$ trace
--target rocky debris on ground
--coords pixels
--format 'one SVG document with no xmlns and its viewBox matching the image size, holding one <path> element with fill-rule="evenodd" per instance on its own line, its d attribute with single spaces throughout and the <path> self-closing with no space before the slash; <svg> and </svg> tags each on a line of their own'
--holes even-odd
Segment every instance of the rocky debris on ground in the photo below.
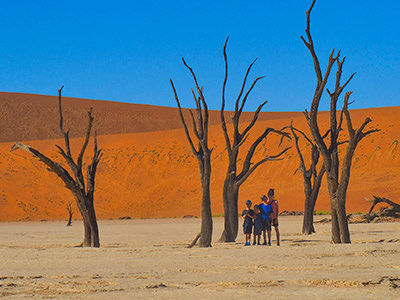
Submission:
<svg viewBox="0 0 400 300">
<path fill-rule="evenodd" d="M 285 211 L 287 210 L 283 211 L 278 215 L 283 216 L 295 216 L 304 215 L 304 212 L 300 211 Z"/>
</svg>

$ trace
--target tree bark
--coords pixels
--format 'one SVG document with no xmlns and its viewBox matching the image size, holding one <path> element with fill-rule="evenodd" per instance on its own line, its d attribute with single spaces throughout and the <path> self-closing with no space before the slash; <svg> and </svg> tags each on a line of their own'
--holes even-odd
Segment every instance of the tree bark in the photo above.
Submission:
<svg viewBox="0 0 400 300">
<path fill-rule="evenodd" d="M 94 137 L 94 153 L 91 161 L 87 168 L 87 178 L 85 182 L 82 170 L 83 162 L 83 158 L 89 141 L 93 123 L 92 110 L 91 108 L 88 113 L 88 125 L 85 139 L 76 162 L 73 158 L 70 147 L 69 132 L 64 130 L 62 108 L 62 100 L 61 93 L 63 86 L 58 91 L 60 123 L 59 126 L 65 142 L 65 149 L 57 145 L 59 152 L 67 163 L 71 171 L 70 173 L 63 167 L 59 163 L 55 162 L 37 150 L 27 145 L 16 143 L 12 146 L 11 151 L 19 149 L 29 152 L 40 161 L 47 165 L 49 171 L 56 173 L 73 195 L 76 201 L 80 213 L 83 219 L 84 227 L 84 239 L 81 245 L 85 247 L 100 247 L 99 233 L 94 206 L 95 177 L 98 164 L 102 156 L 102 152 L 97 147 L 97 137 L 95 132 Z"/>
<path fill-rule="evenodd" d="M 337 202 L 338 207 L 337 212 L 338 217 L 338 221 L 340 236 L 340 243 L 351 243 L 350 237 L 350 233 L 349 229 L 347 216 L 346 212 L 345 201 L 342 200 L 344 199 L 338 199 L 338 204 Z"/>
<path fill-rule="evenodd" d="M 318 196 L 322 180 L 325 173 L 325 169 L 323 163 L 318 174 L 317 171 L 317 167 L 319 160 L 320 156 L 318 148 L 310 138 L 303 132 L 293 127 L 293 121 L 290 126 L 291 131 L 294 138 L 295 143 L 295 147 L 297 151 L 300 163 L 298 170 L 302 171 L 305 196 L 305 200 L 302 233 L 309 235 L 316 232 L 313 223 L 314 210 L 315 206 Z M 299 137 L 296 132 L 300 133 L 308 142 L 311 146 L 311 164 L 307 169 L 305 162 L 304 157 L 299 145 Z"/>
<path fill-rule="evenodd" d="M 315 233 L 315 229 L 313 223 L 313 216 L 315 204 L 315 200 L 311 198 L 311 182 L 304 182 L 305 202 L 304 211 L 303 222 L 302 233 L 308 235 Z"/>
<path fill-rule="evenodd" d="M 65 225 L 67 226 L 71 226 L 72 224 L 73 209 L 72 208 L 72 202 L 68 202 L 66 205 L 67 209 L 69 215 L 67 224 Z"/>
<path fill-rule="evenodd" d="M 322 179 L 323 178 L 325 173 L 325 169 L 323 165 L 322 165 L 321 169 L 317 175 L 313 175 L 314 180 L 312 185 L 310 181 L 311 186 L 309 194 L 307 193 L 306 192 L 305 211 L 303 223 L 303 234 L 310 234 L 315 233 L 315 229 L 313 224 L 314 222 L 314 213 L 316 202 L 318 198 L 320 187 L 321 187 Z"/>
<path fill-rule="evenodd" d="M 201 212 L 202 210 L 201 232 L 199 242 L 199 247 L 211 247 L 212 235 L 213 229 L 213 225 L 211 209 L 210 192 L 211 167 L 211 161 L 209 155 L 205 155 L 204 160 L 204 169 L 201 175 L 202 191 L 203 189 Z"/>
<path fill-rule="evenodd" d="M 357 130 L 353 128 L 352 121 L 348 110 L 349 98 L 352 92 L 345 93 L 343 108 L 338 122 L 337 115 L 337 103 L 340 96 L 346 86 L 352 79 L 355 73 L 350 76 L 344 84 L 341 84 L 342 69 L 346 58 L 340 59 L 340 50 L 335 56 L 335 48 L 331 53 L 328 60 L 328 64 L 324 76 L 321 70 L 319 60 L 314 48 L 314 44 L 310 30 L 310 15 L 316 1 L 314 0 L 306 13 L 307 21 L 306 34 L 307 38 L 300 37 L 310 53 L 313 61 L 315 73 L 317 78 L 317 83 L 312 101 L 310 113 L 306 110 L 304 114 L 306 118 L 314 140 L 323 159 L 327 177 L 328 188 L 331 201 L 332 223 L 332 243 L 350 243 L 350 236 L 346 212 L 346 200 L 347 190 L 350 178 L 350 173 L 353 155 L 358 143 L 366 136 L 379 130 L 373 129 L 364 131 L 366 125 L 372 121 L 368 117 Z M 322 95 L 325 89 L 330 97 L 330 145 L 326 144 L 319 128 L 317 114 Z M 339 141 L 339 135 L 343 131 L 342 125 L 344 118 L 346 122 L 349 138 L 347 147 L 341 166 L 339 160 L 339 152 L 338 147 L 346 141 Z M 330 92 L 326 87 L 332 68 L 335 64 L 337 67 L 334 91 Z M 339 175 L 339 168 L 341 171 Z"/>
<path fill-rule="evenodd" d="M 219 241 L 222 242 L 235 242 L 238 232 L 238 199 L 239 189 L 231 176 L 229 176 L 225 179 L 223 193 L 223 198 L 226 204 L 225 203 L 224 209 L 225 213 L 224 218 L 224 229 Z"/>
<path fill-rule="evenodd" d="M 66 226 L 72 226 L 72 215 L 73 214 L 69 213 L 69 216 Z"/>
<path fill-rule="evenodd" d="M 203 88 L 199 86 L 194 71 L 186 63 L 182 57 L 183 64 L 189 69 L 195 83 L 198 95 L 197 97 L 192 88 L 192 93 L 196 106 L 196 111 L 197 121 L 193 112 L 190 110 L 193 126 L 193 131 L 198 143 L 197 150 L 194 144 L 185 121 L 179 99 L 174 85 L 172 79 L 170 79 L 170 83 L 173 90 L 179 113 L 185 132 L 188 141 L 192 151 L 198 161 L 202 188 L 202 195 L 201 210 L 202 214 L 201 229 L 199 240 L 199 247 L 211 247 L 212 243 L 213 222 L 212 220 L 210 192 L 211 168 L 211 157 L 212 149 L 209 149 L 208 144 L 208 130 L 209 120 L 208 107 L 203 94 Z"/>
<path fill-rule="evenodd" d="M 262 77 L 257 77 L 245 93 L 245 89 L 247 78 L 256 59 L 250 64 L 244 77 L 241 89 L 235 103 L 234 115 L 232 119 L 233 126 L 232 141 L 231 141 L 226 124 L 224 111 L 225 107 L 225 93 L 228 74 L 228 63 L 226 51 L 228 37 L 224 45 L 223 52 L 225 64 L 225 75 L 222 90 L 222 103 L 220 112 L 221 124 L 226 144 L 226 148 L 228 156 L 228 168 L 223 190 L 224 218 L 224 229 L 219 241 L 222 242 L 234 242 L 238 233 L 238 196 L 240 187 L 258 167 L 268 161 L 281 160 L 284 154 L 290 147 L 273 156 L 267 156 L 257 162 L 252 161 L 254 153 L 261 142 L 266 139 L 269 134 L 273 132 L 284 137 L 290 137 L 287 133 L 271 128 L 266 128 L 264 132 L 254 141 L 248 150 L 241 171 L 237 171 L 237 164 L 239 149 L 249 137 L 249 133 L 258 119 L 259 113 L 267 102 L 265 101 L 259 105 L 257 109 L 254 113 L 252 121 L 240 132 L 239 128 L 240 118 L 249 95 L 256 84 Z"/>
<path fill-rule="evenodd" d="M 338 216 L 337 207 L 337 203 L 336 199 L 332 199 L 331 197 L 331 213 L 332 225 L 331 229 L 332 237 L 332 242 L 336 244 L 341 243 L 340 234 L 339 220 Z"/>
</svg>

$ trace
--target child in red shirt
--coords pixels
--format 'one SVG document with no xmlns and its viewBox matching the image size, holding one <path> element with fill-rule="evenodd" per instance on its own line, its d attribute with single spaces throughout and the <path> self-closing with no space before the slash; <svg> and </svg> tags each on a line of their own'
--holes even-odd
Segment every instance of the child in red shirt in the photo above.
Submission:
<svg viewBox="0 0 400 300">
<path fill-rule="evenodd" d="M 278 226 L 279 226 L 278 220 L 279 210 L 278 203 L 274 195 L 274 189 L 271 188 L 268 192 L 268 196 L 269 202 L 268 202 L 271 206 L 273 211 L 271 216 L 272 222 L 272 226 L 274 226 L 276 234 L 277 244 L 279 247 L 280 245 L 280 234 Z"/>
</svg>

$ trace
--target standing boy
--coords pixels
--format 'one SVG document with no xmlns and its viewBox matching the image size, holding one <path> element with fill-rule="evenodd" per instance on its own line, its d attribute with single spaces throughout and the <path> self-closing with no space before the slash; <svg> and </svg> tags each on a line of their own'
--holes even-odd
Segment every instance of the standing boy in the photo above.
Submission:
<svg viewBox="0 0 400 300">
<path fill-rule="evenodd" d="M 262 217 L 263 223 L 262 232 L 264 241 L 262 245 L 267 245 L 266 232 L 268 236 L 268 245 L 271 245 L 271 220 L 270 216 L 272 212 L 272 208 L 270 204 L 269 205 L 267 196 L 263 195 L 261 198 L 263 202 L 259 205 L 260 211 Z"/>
<path fill-rule="evenodd" d="M 278 226 L 279 226 L 278 220 L 279 210 L 278 203 L 274 195 L 274 189 L 270 188 L 268 192 L 268 199 L 269 199 L 268 203 L 271 205 L 272 209 L 272 225 L 275 229 L 277 242 L 277 246 L 280 246 L 280 234 Z"/>
<path fill-rule="evenodd" d="M 243 229 L 245 237 L 245 246 L 250 246 L 252 229 L 253 227 L 254 211 L 255 210 L 251 209 L 252 204 L 251 200 L 247 200 L 246 203 L 246 209 L 242 212 L 242 216 L 244 220 L 243 227 Z"/>
</svg>

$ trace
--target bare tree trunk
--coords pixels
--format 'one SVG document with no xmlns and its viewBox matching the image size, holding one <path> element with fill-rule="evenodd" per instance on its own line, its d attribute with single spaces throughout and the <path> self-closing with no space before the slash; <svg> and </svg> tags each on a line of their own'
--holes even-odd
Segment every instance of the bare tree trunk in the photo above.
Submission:
<svg viewBox="0 0 400 300">
<path fill-rule="evenodd" d="M 67 226 L 72 226 L 72 215 L 70 212 L 69 216 L 68 221 L 66 225 Z"/>
<path fill-rule="evenodd" d="M 293 127 L 293 121 L 290 126 L 291 131 L 294 138 L 295 143 L 295 147 L 297 151 L 299 157 L 300 165 L 298 169 L 302 172 L 303 178 L 305 198 L 305 204 L 303 220 L 303 224 L 302 233 L 307 235 L 315 233 L 313 222 L 314 209 L 321 185 L 322 179 L 325 173 L 325 169 L 323 163 L 318 174 L 317 171 L 317 167 L 319 160 L 320 156 L 318 148 L 310 138 L 303 132 Z M 311 163 L 308 169 L 305 162 L 304 157 L 299 145 L 299 137 L 296 132 L 300 133 L 308 142 L 311 146 Z"/>
<path fill-rule="evenodd" d="M 84 232 L 84 241 L 83 239 L 82 246 L 85 247 L 90 247 L 92 243 L 92 232 L 90 222 L 86 216 L 83 218 Z"/>
<path fill-rule="evenodd" d="M 198 94 L 198 98 L 192 88 L 192 93 L 196 106 L 196 111 L 197 121 L 192 111 L 190 111 L 193 125 L 193 130 L 198 142 L 198 148 L 196 149 L 185 121 L 179 99 L 174 85 L 171 78 L 170 81 L 178 107 L 180 116 L 185 132 L 187 138 L 193 153 L 196 157 L 198 159 L 202 189 L 202 200 L 201 204 L 202 218 L 199 245 L 201 247 L 211 247 L 212 243 L 212 237 L 213 225 L 211 209 L 210 189 L 211 171 L 211 157 L 212 149 L 209 149 L 208 144 L 208 122 L 209 116 L 208 111 L 208 107 L 203 94 L 203 88 L 198 85 L 197 79 L 192 69 L 188 66 L 183 58 L 182 59 L 183 63 L 190 71 L 194 80 Z"/>
<path fill-rule="evenodd" d="M 67 226 L 71 226 L 72 224 L 72 219 L 73 213 L 72 206 L 72 202 L 68 201 L 70 202 L 67 202 L 66 206 L 69 216 L 68 221 L 66 225 Z"/>
<path fill-rule="evenodd" d="M 345 199 L 338 199 L 338 208 L 337 212 L 338 218 L 338 222 L 340 234 L 340 243 L 351 243 L 350 237 L 350 233 L 348 224 L 347 213 L 346 215 Z"/>
<path fill-rule="evenodd" d="M 227 177 L 224 183 L 223 198 L 226 202 L 226 206 L 224 207 L 225 211 L 224 225 L 224 229 L 219 241 L 222 242 L 235 242 L 238 232 L 238 198 L 239 190 L 235 182 L 232 177 Z"/>
<path fill-rule="evenodd" d="M 305 207 L 303 220 L 303 224 L 302 233 L 308 235 L 316 232 L 313 224 L 314 222 L 314 213 L 315 207 L 319 192 L 323 175 L 320 175 L 319 183 L 314 183 L 314 185 L 310 191 L 305 192 L 306 196 L 305 201 Z"/>
<path fill-rule="evenodd" d="M 322 167 L 318 174 L 314 177 L 314 181 L 311 190 L 310 194 L 306 197 L 305 206 L 305 213 L 303 223 L 303 234 L 310 234 L 315 233 L 314 225 L 313 225 L 315 205 L 318 198 L 320 187 L 321 187 L 322 179 L 325 173 L 325 169 L 323 165 Z M 304 221 L 306 225 L 305 227 L 304 225 Z"/>
<path fill-rule="evenodd" d="M 96 215 L 93 206 L 91 206 L 89 207 L 88 216 L 88 222 L 89 220 L 88 228 L 90 228 L 90 246 L 93 247 L 99 247 L 100 245 L 99 237 L 99 233 Z"/>
<path fill-rule="evenodd" d="M 98 164 L 102 156 L 101 150 L 97 149 L 97 137 L 95 132 L 94 137 L 94 153 L 92 159 L 87 168 L 87 178 L 85 182 L 82 170 L 84 155 L 89 141 L 93 123 L 92 108 L 88 113 L 88 125 L 85 139 L 76 162 L 73 158 L 70 147 L 69 132 L 64 130 L 62 108 L 62 102 L 61 93 L 63 86 L 58 91 L 60 123 L 59 127 L 65 142 L 65 149 L 57 145 L 59 152 L 67 163 L 71 171 L 70 173 L 63 167 L 59 163 L 55 162 L 37 150 L 27 145 L 19 143 L 15 143 L 12 147 L 10 151 L 21 149 L 30 153 L 40 161 L 47 165 L 49 171 L 56 173 L 66 186 L 72 193 L 76 201 L 78 209 L 82 216 L 84 225 L 84 239 L 81 246 L 90 247 L 100 247 L 99 234 L 94 206 L 95 177 Z"/>
<path fill-rule="evenodd" d="M 226 178 L 224 182 L 223 191 L 223 197 L 224 217 L 224 229 L 219 240 L 219 242 L 226 242 L 234 240 L 232 231 L 231 230 L 231 226 L 230 215 L 231 217 L 230 210 L 230 203 L 227 195 L 228 191 L 230 188 L 229 182 L 229 178 Z"/>
<path fill-rule="evenodd" d="M 206 159 L 205 158 L 204 172 L 201 179 L 203 192 L 202 201 L 202 213 L 201 232 L 199 242 L 199 247 L 211 247 L 212 235 L 213 229 L 213 225 L 211 209 L 210 192 L 211 166 L 211 161 L 208 155 Z"/>
<path fill-rule="evenodd" d="M 82 216 L 84 228 L 84 239 L 82 243 L 82 247 L 100 247 L 99 232 L 98 227 L 97 220 L 94 208 L 90 203 L 86 203 L 86 204 L 79 207 Z M 82 203 L 85 201 L 82 197 L 79 197 L 79 201 L 77 198 L 77 202 Z"/>
<path fill-rule="evenodd" d="M 376 129 L 364 130 L 371 121 L 368 117 L 358 129 L 354 129 L 348 108 L 351 92 L 345 93 L 343 108 L 338 122 L 337 117 L 337 103 L 340 96 L 344 89 L 351 80 L 355 73 L 350 76 L 344 84 L 341 84 L 342 69 L 346 58 L 340 59 L 340 51 L 335 55 L 335 48 L 331 53 L 328 60 L 328 64 L 324 76 L 321 70 L 320 63 L 314 48 L 314 44 L 310 30 L 310 15 L 316 0 L 314 0 L 306 13 L 307 19 L 307 24 L 306 31 L 307 39 L 301 37 L 302 41 L 308 49 L 313 60 L 314 68 L 317 79 L 317 83 L 312 101 L 310 113 L 306 110 L 304 114 L 306 118 L 314 140 L 323 159 L 327 177 L 328 188 L 331 201 L 332 223 L 332 241 L 335 243 L 350 243 L 350 236 L 346 212 L 346 198 L 347 190 L 350 178 L 350 173 L 354 152 L 359 142 L 368 135 L 379 130 Z M 317 114 L 322 95 L 326 88 L 330 98 L 330 145 L 326 144 L 319 128 Z M 336 79 L 333 93 L 326 87 L 333 65 L 337 65 Z M 347 124 L 347 129 L 349 137 L 349 141 L 339 141 L 339 135 L 343 131 L 342 125 L 344 118 Z M 348 143 L 341 167 L 339 162 L 338 147 L 343 143 Z M 341 170 L 339 178 L 339 169 Z"/>
<path fill-rule="evenodd" d="M 339 220 L 338 216 L 337 207 L 337 202 L 335 199 L 331 199 L 331 214 L 332 226 L 331 230 L 332 236 L 332 242 L 336 244 L 339 243 L 341 243 L 340 234 Z"/>
<path fill-rule="evenodd" d="M 302 233 L 305 234 L 309 235 L 310 234 L 315 233 L 315 231 L 313 223 L 313 215 L 315 204 L 315 200 L 317 199 L 312 199 L 311 196 L 311 181 L 309 182 L 304 182 L 305 202 L 303 221 Z"/>
<path fill-rule="evenodd" d="M 223 50 L 225 65 L 225 75 L 222 90 L 222 103 L 220 113 L 222 129 L 224 134 L 229 163 L 226 178 L 224 182 L 223 195 L 224 213 L 224 230 L 219 240 L 221 242 L 234 242 L 238 233 L 238 196 L 240 187 L 255 170 L 258 167 L 268 161 L 279 160 L 283 159 L 283 155 L 290 147 L 285 149 L 276 155 L 271 156 L 267 156 L 257 162 L 252 162 L 253 156 L 258 145 L 272 132 L 282 136 L 289 138 L 289 134 L 281 131 L 270 128 L 266 128 L 264 132 L 259 136 L 255 140 L 248 150 L 241 171 L 237 173 L 237 162 L 239 149 L 249 137 L 249 133 L 255 124 L 262 109 L 267 102 L 267 100 L 260 104 L 255 112 L 252 121 L 241 133 L 239 129 L 240 118 L 246 102 L 249 95 L 256 84 L 263 77 L 259 77 L 255 79 L 249 89 L 244 93 L 248 75 L 256 59 L 250 64 L 245 75 L 240 91 L 235 103 L 235 107 L 234 116 L 232 117 L 233 125 L 232 142 L 227 129 L 224 112 L 225 106 L 225 92 L 228 75 L 228 63 L 226 51 L 228 37 L 225 42 Z"/>
</svg>

